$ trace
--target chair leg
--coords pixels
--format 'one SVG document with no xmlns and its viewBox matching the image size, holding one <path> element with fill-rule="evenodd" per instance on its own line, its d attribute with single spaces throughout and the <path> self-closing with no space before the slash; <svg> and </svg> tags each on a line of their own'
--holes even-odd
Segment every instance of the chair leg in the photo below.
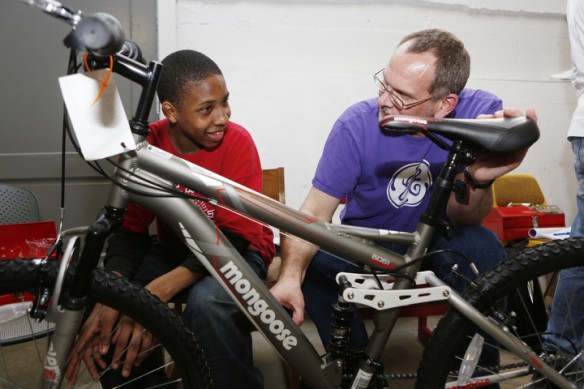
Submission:
<svg viewBox="0 0 584 389">
<path fill-rule="evenodd" d="M 288 389 L 299 389 L 300 387 L 300 377 L 285 361 L 281 360 L 283 370 L 284 370 L 285 379 L 286 383 Z"/>
<path fill-rule="evenodd" d="M 418 337 L 421 342 L 424 346 L 426 346 L 432 334 L 432 330 L 428 327 L 427 322 L 427 316 L 418 316 Z"/>
</svg>

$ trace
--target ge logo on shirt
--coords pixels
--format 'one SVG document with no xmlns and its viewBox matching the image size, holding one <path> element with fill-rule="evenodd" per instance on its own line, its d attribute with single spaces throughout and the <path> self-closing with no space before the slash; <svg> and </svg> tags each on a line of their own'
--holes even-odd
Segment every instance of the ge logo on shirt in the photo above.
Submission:
<svg viewBox="0 0 584 389">
<path fill-rule="evenodd" d="M 392 177 L 387 188 L 387 196 L 392 205 L 396 208 L 404 206 L 414 207 L 419 205 L 432 184 L 432 178 L 428 162 L 424 159 L 423 161 L 406 165 L 396 171 Z"/>
</svg>

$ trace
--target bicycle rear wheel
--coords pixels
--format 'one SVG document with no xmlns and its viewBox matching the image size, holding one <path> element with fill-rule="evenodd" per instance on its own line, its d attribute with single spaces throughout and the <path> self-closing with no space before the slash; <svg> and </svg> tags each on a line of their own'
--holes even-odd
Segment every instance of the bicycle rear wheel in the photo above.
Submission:
<svg viewBox="0 0 584 389">
<path fill-rule="evenodd" d="M 484 274 L 477 282 L 478 287 L 466 292 L 465 299 L 478 309 L 486 316 L 506 327 L 556 370 L 565 376 L 578 388 L 584 387 L 584 363 L 575 356 L 584 350 L 576 350 L 569 354 L 559 352 L 548 346 L 544 349 L 543 340 L 547 326 L 548 309 L 551 299 L 547 285 L 550 275 L 567 268 L 584 266 L 584 239 L 570 239 L 562 241 L 557 241 L 527 249 L 497 266 L 492 270 Z M 461 362 L 476 331 L 474 324 L 455 309 L 451 309 L 440 321 L 424 353 L 419 367 L 416 388 L 422 389 L 443 388 L 448 383 L 457 388 L 474 388 L 487 385 L 488 382 L 465 384 L 460 380 L 459 371 Z M 483 347 L 483 358 L 485 352 L 498 355 L 500 361 L 493 366 L 488 362 L 479 362 L 475 371 L 476 375 L 489 376 L 500 382 L 500 388 L 555 388 L 556 386 L 531 369 L 517 356 L 497 346 L 486 337 Z M 579 333 L 583 329 L 576 329 Z"/>
<path fill-rule="evenodd" d="M 154 352 L 157 358 L 150 358 L 150 366 L 155 359 L 157 364 L 141 378 L 123 388 L 147 388 L 155 382 L 161 387 L 204 388 L 210 387 L 210 377 L 207 365 L 200 347 L 192 334 L 168 306 L 146 291 L 122 278 L 115 276 L 99 268 L 95 272 L 90 288 L 90 298 L 97 303 L 110 307 L 129 317 L 152 333 L 158 343 Z M 0 388 L 36 388 L 42 372 L 48 344 L 48 337 L 44 331 L 30 340 L 16 344 L 0 341 Z M 29 260 L 15 260 L 13 261 L 0 261 L 0 294 L 12 293 L 20 300 L 24 300 L 23 292 L 35 293 L 42 281 L 47 285 L 54 285 L 57 265 L 53 263 L 43 268 Z M 75 387 L 100 388 L 100 383 L 95 384 L 86 371 L 82 371 Z M 27 315 L 19 319 L 32 324 L 35 320 Z M 11 326 L 12 321 L 1 322 L 2 327 Z M 40 327 L 47 327 L 48 323 L 41 320 Z"/>
</svg>

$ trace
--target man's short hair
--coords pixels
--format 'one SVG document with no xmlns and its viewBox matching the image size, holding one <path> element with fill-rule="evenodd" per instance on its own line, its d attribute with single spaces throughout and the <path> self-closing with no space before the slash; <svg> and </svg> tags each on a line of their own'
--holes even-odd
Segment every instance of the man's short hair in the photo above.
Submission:
<svg viewBox="0 0 584 389">
<path fill-rule="evenodd" d="M 439 29 L 427 29 L 410 34 L 403 38 L 398 46 L 408 43 L 407 52 L 416 53 L 422 53 L 431 51 L 437 58 L 434 78 L 430 87 L 429 93 L 437 97 L 443 97 L 451 93 L 459 94 L 464 88 L 468 80 L 470 73 L 470 57 L 463 44 L 455 35 L 447 31 Z"/>
<path fill-rule="evenodd" d="M 194 83 L 198 83 L 213 75 L 222 75 L 221 70 L 215 62 L 205 55 L 199 52 L 192 50 L 181 50 L 170 54 L 162 60 L 163 67 L 157 89 L 158 97 L 161 103 L 167 101 L 176 106 L 180 105 L 187 87 Z"/>
</svg>

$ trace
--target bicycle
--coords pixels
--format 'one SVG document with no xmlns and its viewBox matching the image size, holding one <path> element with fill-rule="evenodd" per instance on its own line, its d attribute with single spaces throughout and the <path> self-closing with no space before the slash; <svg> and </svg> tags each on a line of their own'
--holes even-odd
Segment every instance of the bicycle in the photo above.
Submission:
<svg viewBox="0 0 584 389">
<path fill-rule="evenodd" d="M 539 138 L 539 129 L 535 123 L 524 118 L 477 120 L 438 119 L 398 116 L 386 117 L 381 126 L 388 131 L 420 131 L 450 152 L 438 178 L 428 207 L 413 233 L 351 227 L 322 222 L 218 175 L 147 144 L 147 113 L 150 109 L 160 66 L 153 61 L 147 67 L 139 66 L 115 50 L 106 54 L 113 57 L 113 71 L 143 86 L 143 93 L 131 126 L 138 147 L 119 154 L 117 162 L 107 159 L 116 166 L 110 195 L 96 222 L 90 227 L 74 271 L 62 260 L 59 274 L 71 273 L 72 283 L 50 277 L 58 264 L 48 261 L 8 261 L 0 263 L 0 292 L 20 292 L 25 290 L 56 291 L 51 300 L 62 302 L 66 314 L 78 317 L 85 295 L 95 293 L 96 285 L 88 289 L 82 281 L 91 279 L 119 284 L 121 288 L 130 288 L 129 284 L 96 268 L 106 238 L 119 224 L 128 201 L 135 202 L 152 210 L 184 237 L 186 245 L 238 304 L 250 321 L 282 357 L 302 378 L 305 385 L 316 388 L 350 387 L 355 388 L 384 387 L 387 377 L 381 369 L 381 353 L 394 327 L 401 306 L 434 301 L 446 301 L 453 307 L 438 324 L 420 362 L 416 383 L 416 388 L 473 388 L 495 383 L 508 383 L 514 387 L 535 384 L 545 387 L 579 388 L 583 383 L 581 368 L 575 361 L 548 353 L 541 346 L 542 322 L 525 320 L 534 333 L 517 332 L 517 313 L 529 316 L 531 307 L 548 293 L 539 289 L 539 278 L 564 268 L 583 265 L 584 239 L 570 239 L 527 249 L 471 282 L 464 297 L 453 291 L 431 272 L 418 270 L 433 234 L 448 231 L 440 216 L 453 189 L 459 166 L 472 164 L 482 152 L 507 152 L 527 148 Z M 211 201 L 319 246 L 329 252 L 368 270 L 370 274 L 338 274 L 340 307 L 353 303 L 373 308 L 376 316 L 375 327 L 367 347 L 354 365 L 354 357 L 347 348 L 348 334 L 346 323 L 351 311 L 342 309 L 333 324 L 334 340 L 326 354 L 320 355 L 301 330 L 246 263 L 229 241 L 184 193 L 176 190 L 177 185 L 192 189 L 200 200 Z M 482 341 L 477 328 L 495 339 L 505 363 L 494 367 L 477 365 L 481 349 L 496 346 Z M 79 326 L 65 326 L 58 320 L 52 343 L 63 341 L 58 353 L 64 361 Z M 179 367 L 197 365 L 195 376 L 205 370 L 203 357 L 190 358 L 177 352 L 173 355 Z M 410 247 L 404 256 L 374 244 L 380 241 L 405 244 Z M 528 299 L 517 297 L 524 305 L 506 304 L 528 285 Z M 93 59 L 97 68 L 108 66 L 108 62 L 99 56 Z M 188 388 L 206 387 L 207 381 L 193 383 L 185 381 Z M 32 317 L 46 319 L 41 309 L 32 309 Z M 156 306 L 156 301 L 140 290 L 133 290 Z M 167 333 L 154 333 L 164 345 Z M 111 301 L 113 307 L 121 311 L 124 307 Z M 182 367 L 183 379 L 191 379 Z"/>
</svg>

